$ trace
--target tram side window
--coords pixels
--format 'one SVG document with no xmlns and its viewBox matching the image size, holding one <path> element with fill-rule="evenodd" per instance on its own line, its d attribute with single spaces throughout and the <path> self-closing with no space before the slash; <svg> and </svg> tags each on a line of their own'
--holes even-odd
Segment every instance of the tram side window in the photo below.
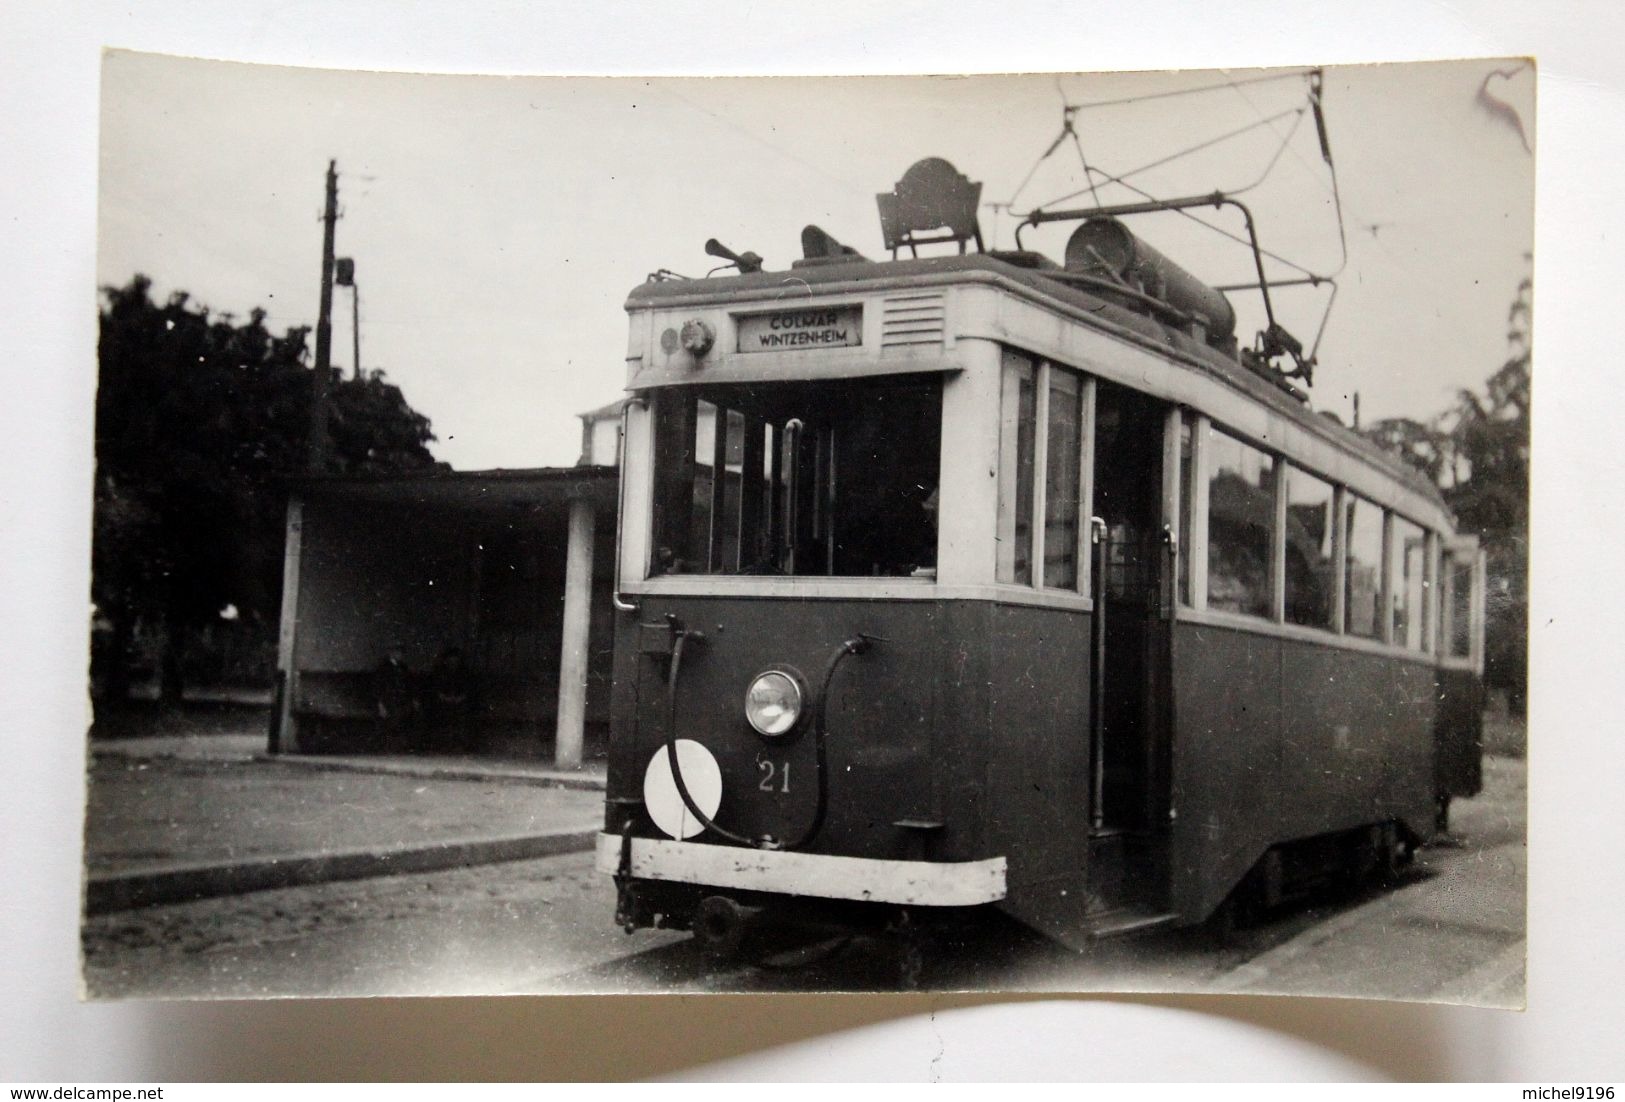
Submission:
<svg viewBox="0 0 1625 1102">
<path fill-rule="evenodd" d="M 1080 460 L 1084 411 L 1082 407 L 1083 389 L 1079 376 L 1052 366 L 1048 374 L 1049 395 L 1047 424 L 1045 509 L 1044 520 L 1044 586 L 1076 590 L 1078 582 L 1078 560 L 1080 509 Z"/>
<path fill-rule="evenodd" d="M 928 576 L 934 572 L 937 538 L 936 513 L 940 447 L 941 381 L 902 376 L 857 382 L 746 384 L 670 389 L 656 395 L 654 526 L 650 574 L 776 574 L 810 576 Z"/>
<path fill-rule="evenodd" d="M 1000 426 L 1000 475 L 999 479 L 997 581 L 1029 585 L 1033 582 L 1031 560 L 1036 437 L 1036 367 L 1032 361 L 1013 352 L 1005 351 Z"/>
<path fill-rule="evenodd" d="M 1193 439 L 1195 428 L 1191 417 L 1187 414 L 1181 417 L 1179 433 L 1179 522 L 1178 545 L 1181 550 L 1178 556 L 1178 600 L 1187 607 L 1192 604 L 1189 549 L 1193 547 L 1192 532 L 1194 497 L 1192 486 L 1194 471 Z"/>
<path fill-rule="evenodd" d="M 1208 606 L 1212 609 L 1263 617 L 1272 616 L 1271 552 L 1273 540 L 1275 466 L 1271 456 L 1215 429 L 1208 438 L 1210 461 L 1208 524 Z"/>
<path fill-rule="evenodd" d="M 1006 349 L 1000 406 L 1000 455 L 996 534 L 997 543 L 996 578 L 999 582 L 1077 591 L 1080 581 L 1079 547 L 1083 512 L 1082 467 L 1088 392 L 1083 377 L 1059 366 L 1039 362 Z M 1040 543 L 1041 563 L 1033 563 L 1035 533 Z M 1043 493 L 1041 516 L 1037 499 L 1040 488 Z"/>
<path fill-rule="evenodd" d="M 1452 555 L 1447 558 L 1444 572 L 1445 584 L 1446 621 L 1448 637 L 1448 655 L 1453 658 L 1471 658 L 1471 618 L 1473 566 L 1471 561 Z"/>
<path fill-rule="evenodd" d="M 1379 507 L 1351 493 L 1347 495 L 1346 514 L 1345 601 L 1348 634 L 1373 639 L 1380 638 L 1381 630 L 1383 513 Z"/>
<path fill-rule="evenodd" d="M 1426 603 L 1431 580 L 1428 576 L 1426 534 L 1422 528 L 1395 515 L 1391 526 L 1393 543 L 1390 561 L 1392 569 L 1389 585 L 1393 610 L 1393 643 L 1418 652 L 1426 649 Z"/>
<path fill-rule="evenodd" d="M 1289 623 L 1335 630 L 1335 498 L 1333 485 L 1296 468 L 1287 467 L 1288 497 L 1285 540 L 1285 620 Z"/>
</svg>

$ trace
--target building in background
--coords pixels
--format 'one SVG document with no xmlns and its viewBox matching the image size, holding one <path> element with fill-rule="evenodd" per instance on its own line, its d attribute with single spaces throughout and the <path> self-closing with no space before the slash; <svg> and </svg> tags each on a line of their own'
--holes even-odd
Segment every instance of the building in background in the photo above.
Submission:
<svg viewBox="0 0 1625 1102">
<path fill-rule="evenodd" d="M 273 753 L 442 752 L 550 758 L 562 768 L 576 768 L 598 745 L 607 727 L 612 645 L 611 593 L 617 482 L 613 419 L 610 434 L 577 467 L 308 478 L 294 487 L 288 510 Z M 587 436 L 595 441 L 593 415 L 587 415 Z"/>
</svg>

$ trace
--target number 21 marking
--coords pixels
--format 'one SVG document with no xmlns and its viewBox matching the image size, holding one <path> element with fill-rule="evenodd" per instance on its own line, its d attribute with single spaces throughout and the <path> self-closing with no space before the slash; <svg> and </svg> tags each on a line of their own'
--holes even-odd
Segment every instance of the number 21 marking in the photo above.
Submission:
<svg viewBox="0 0 1625 1102">
<path fill-rule="evenodd" d="M 763 774 L 758 786 L 760 791 L 788 793 L 789 789 L 789 781 L 790 763 L 786 762 L 780 767 L 776 768 L 775 763 L 769 760 L 759 760 L 758 765 Z M 780 781 L 779 785 L 775 788 L 774 782 L 776 771 Z"/>
</svg>

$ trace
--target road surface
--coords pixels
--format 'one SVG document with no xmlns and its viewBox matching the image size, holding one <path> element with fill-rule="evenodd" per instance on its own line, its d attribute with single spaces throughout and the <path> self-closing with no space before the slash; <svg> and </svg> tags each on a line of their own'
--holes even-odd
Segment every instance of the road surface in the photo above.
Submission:
<svg viewBox="0 0 1625 1102">
<path fill-rule="evenodd" d="M 83 929 L 86 992 L 93 997 L 249 997 L 268 995 L 441 994 L 616 991 L 890 990 L 897 986 L 893 948 L 863 937 L 813 946 L 771 962 L 717 966 L 683 934 L 643 930 L 629 937 L 613 926 L 614 887 L 593 870 L 591 853 L 579 853 L 447 872 L 324 884 L 94 916 Z M 1326 994 L 1521 1006 L 1524 987 L 1525 795 L 1523 762 L 1497 757 L 1486 762 L 1486 793 L 1458 805 L 1452 822 L 1459 843 L 1427 849 L 1397 889 L 1348 894 L 1292 906 L 1227 940 L 1204 929 L 1110 942 L 1084 957 L 1054 945 L 995 914 L 932 953 L 922 984 L 928 989 L 1195 991 Z"/>
</svg>

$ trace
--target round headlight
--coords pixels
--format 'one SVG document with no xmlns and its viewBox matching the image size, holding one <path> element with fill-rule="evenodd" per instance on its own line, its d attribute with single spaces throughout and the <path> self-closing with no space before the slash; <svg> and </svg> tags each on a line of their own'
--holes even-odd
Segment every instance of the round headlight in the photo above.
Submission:
<svg viewBox="0 0 1625 1102">
<path fill-rule="evenodd" d="M 794 729 L 801 716 L 804 704 L 804 694 L 798 679 L 784 670 L 769 670 L 757 675 L 747 691 L 745 709 L 747 720 L 758 733 L 769 738 L 784 736 Z"/>
</svg>

